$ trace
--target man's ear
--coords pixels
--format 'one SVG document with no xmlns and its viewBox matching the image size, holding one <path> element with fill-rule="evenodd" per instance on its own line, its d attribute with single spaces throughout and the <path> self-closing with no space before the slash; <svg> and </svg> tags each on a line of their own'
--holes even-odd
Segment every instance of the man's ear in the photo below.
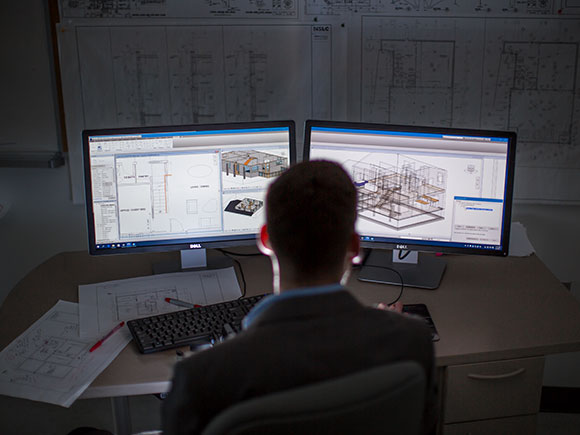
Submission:
<svg viewBox="0 0 580 435">
<path fill-rule="evenodd" d="M 360 237 L 357 232 L 353 232 L 349 243 L 348 254 L 353 264 L 358 264 L 361 262 L 360 251 Z"/>
<path fill-rule="evenodd" d="M 267 229 L 267 225 L 263 225 L 260 230 L 260 232 L 257 240 L 258 248 L 263 254 L 271 257 L 274 253 L 272 248 L 270 242 L 269 234 Z"/>
</svg>

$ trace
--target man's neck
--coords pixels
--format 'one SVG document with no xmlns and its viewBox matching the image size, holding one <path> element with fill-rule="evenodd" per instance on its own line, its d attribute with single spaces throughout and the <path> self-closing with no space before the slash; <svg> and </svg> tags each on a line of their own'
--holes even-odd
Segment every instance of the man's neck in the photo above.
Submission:
<svg viewBox="0 0 580 435">
<path fill-rule="evenodd" d="M 280 285 L 280 292 L 288 291 L 300 288 L 314 287 L 337 284 L 340 282 L 340 277 L 336 277 L 327 277 L 313 278 L 302 280 L 285 279 L 281 276 Z"/>
</svg>

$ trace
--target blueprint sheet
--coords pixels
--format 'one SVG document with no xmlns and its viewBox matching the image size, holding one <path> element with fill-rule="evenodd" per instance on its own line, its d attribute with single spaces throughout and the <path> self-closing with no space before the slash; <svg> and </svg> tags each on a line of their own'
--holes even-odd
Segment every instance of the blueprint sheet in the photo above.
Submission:
<svg viewBox="0 0 580 435">
<path fill-rule="evenodd" d="M 62 26 L 59 34 L 61 51 L 70 61 L 63 64 L 63 94 L 67 115 L 67 133 L 71 138 L 69 152 L 74 202 L 83 202 L 82 179 L 82 156 L 79 131 L 86 129 L 138 126 L 176 125 L 293 119 L 299 127 L 306 118 L 327 119 L 332 117 L 336 89 L 340 95 L 345 87 L 336 85 L 337 76 L 332 74 L 332 27 L 305 25 L 237 25 L 218 24 L 177 26 L 162 25 L 84 26 Z"/>
<path fill-rule="evenodd" d="M 92 339 L 80 339 L 79 334 L 79 325 L 78 304 L 70 302 L 60 301 L 0 353 L 0 394 L 40 401 L 69 407 L 123 349 L 131 339 L 128 329 L 124 327 L 110 337 L 97 349 L 90 354 L 89 350 L 96 342 Z"/>
<path fill-rule="evenodd" d="M 222 269 L 164 274 L 79 286 L 79 295 L 81 335 L 85 337 L 99 337 L 105 334 L 121 321 L 126 321 L 139 318 L 176 311 L 184 308 L 165 302 L 165 298 L 173 298 L 194 304 L 207 305 L 238 298 L 242 295 L 234 269 L 230 268 Z"/>
</svg>

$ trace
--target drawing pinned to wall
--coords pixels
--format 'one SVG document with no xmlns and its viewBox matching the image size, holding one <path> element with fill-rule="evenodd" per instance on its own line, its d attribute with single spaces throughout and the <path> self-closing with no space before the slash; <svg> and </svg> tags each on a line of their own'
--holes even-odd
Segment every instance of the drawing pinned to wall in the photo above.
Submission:
<svg viewBox="0 0 580 435">
<path fill-rule="evenodd" d="M 357 188 L 358 202 L 358 215 L 362 218 L 388 227 L 396 230 L 400 230 L 444 219 L 445 215 L 445 198 L 447 182 L 447 170 L 398 154 L 396 158 L 396 166 L 384 162 L 370 163 L 371 156 L 354 163 L 350 162 L 347 166 L 351 167 L 353 180 Z"/>
<path fill-rule="evenodd" d="M 480 15 L 517 14 L 541 15 L 555 13 L 562 13 L 567 9 L 564 5 L 557 10 L 557 2 L 553 0 L 539 0 L 535 1 L 525 0 L 403 0 L 306 0 L 304 12 L 308 15 L 334 15 L 378 13 L 382 14 L 395 13 L 418 14 L 422 13 L 437 14 L 476 14 Z"/>
<path fill-rule="evenodd" d="M 472 102 L 479 100 L 481 90 L 478 76 L 481 66 L 481 59 L 473 55 L 482 47 L 483 21 L 475 19 L 471 20 L 410 18 L 363 17 L 362 25 L 361 120 L 369 122 L 379 122 L 396 124 L 474 127 L 479 120 L 479 107 Z"/>
<path fill-rule="evenodd" d="M 185 2 L 178 0 L 99 0 L 60 0 L 62 18 L 170 18 L 174 17 L 183 18 L 233 17 L 242 18 L 252 18 L 256 17 L 265 18 L 295 18 L 297 14 L 297 0 L 198 0 L 190 2 Z"/>
<path fill-rule="evenodd" d="M 420 11 L 421 7 L 421 0 L 305 0 L 305 13 L 308 15 L 342 15 L 356 13 L 379 13 Z"/>
<path fill-rule="evenodd" d="M 482 102 L 482 127 L 515 130 L 518 134 L 518 165 L 530 167 L 569 167 L 580 168 L 580 61 L 579 56 L 580 34 L 577 30 L 580 26 L 580 22 L 576 20 L 493 20 L 486 25 L 485 66 L 483 81 L 484 90 Z"/>
<path fill-rule="evenodd" d="M 70 136 L 76 138 L 82 129 L 154 125 L 167 125 L 283 119 L 294 119 L 299 126 L 309 117 L 330 118 L 333 112 L 333 92 L 346 93 L 345 86 L 335 86 L 340 74 L 332 74 L 332 27 L 300 24 L 270 25 L 233 24 L 184 26 L 150 25 L 137 26 L 129 24 L 110 26 L 86 25 L 60 25 L 59 37 L 62 55 L 71 61 L 63 63 L 63 75 L 70 79 L 62 82 L 67 126 Z M 82 174 L 80 144 L 72 140 L 70 157 L 72 178 L 80 181 Z M 82 201 L 81 183 L 72 182 L 75 202 Z M 335 101 L 345 101 L 342 94 Z"/>
</svg>

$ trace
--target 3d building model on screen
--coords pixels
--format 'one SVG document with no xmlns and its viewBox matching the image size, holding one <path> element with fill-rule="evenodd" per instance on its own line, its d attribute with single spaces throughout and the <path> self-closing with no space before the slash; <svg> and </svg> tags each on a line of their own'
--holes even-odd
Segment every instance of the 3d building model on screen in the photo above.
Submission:
<svg viewBox="0 0 580 435">
<path fill-rule="evenodd" d="M 248 178 L 259 177 L 271 178 L 279 175 L 288 168 L 288 158 L 258 151 L 251 150 L 249 151 L 235 151 L 227 152 L 222 154 L 222 170 L 226 175 L 235 177 L 240 176 L 244 179 Z"/>
<path fill-rule="evenodd" d="M 241 200 L 234 200 L 230 201 L 225 209 L 225 211 L 242 215 L 251 216 L 259 210 L 263 205 L 263 201 L 249 198 L 245 198 Z"/>
<path fill-rule="evenodd" d="M 447 182 L 447 171 L 405 156 L 397 155 L 397 165 L 392 165 L 381 162 L 377 164 L 360 161 L 352 164 L 353 177 L 358 193 L 358 211 L 359 217 L 399 230 L 443 219 L 445 210 L 445 198 Z"/>
</svg>

